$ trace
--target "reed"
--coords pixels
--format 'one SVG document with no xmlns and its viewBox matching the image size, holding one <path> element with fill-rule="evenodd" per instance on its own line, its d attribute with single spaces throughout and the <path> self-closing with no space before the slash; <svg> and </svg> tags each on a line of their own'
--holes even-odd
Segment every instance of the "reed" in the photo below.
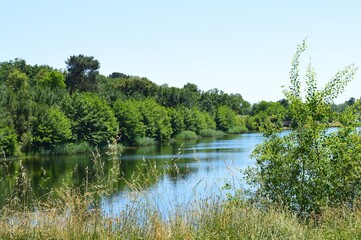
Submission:
<svg viewBox="0 0 361 240">
<path fill-rule="evenodd" d="M 11 186 L 9 200 L 0 210 L 0 239 L 361 239 L 361 209 L 357 208 L 351 209 L 347 207 L 334 209 L 325 209 L 322 215 L 305 221 L 299 218 L 293 213 L 277 206 L 262 208 L 242 197 L 237 191 L 225 198 L 221 194 L 192 200 L 189 204 L 165 213 L 163 206 L 172 200 L 166 198 L 166 193 L 156 199 L 147 198 L 146 193 L 151 182 L 160 180 L 160 174 L 155 162 L 144 160 L 148 170 L 140 175 L 135 175 L 130 179 L 123 178 L 120 168 L 121 162 L 112 166 L 109 174 L 104 174 L 104 166 L 99 153 L 95 152 L 93 158 L 92 176 L 96 179 L 92 182 L 85 180 L 81 186 L 74 186 L 67 184 L 60 188 L 52 190 L 46 198 L 29 202 L 32 189 L 29 186 L 26 169 L 21 167 L 16 178 L 17 184 Z M 124 180 L 133 199 L 121 207 L 118 212 L 108 215 L 102 211 L 101 204 L 102 196 L 112 194 L 116 188 L 113 186 Z M 176 157 L 164 171 L 176 171 Z M 117 156 L 117 147 L 113 145 L 107 153 L 115 157 Z M 172 176 L 177 178 L 177 173 Z"/>
</svg>

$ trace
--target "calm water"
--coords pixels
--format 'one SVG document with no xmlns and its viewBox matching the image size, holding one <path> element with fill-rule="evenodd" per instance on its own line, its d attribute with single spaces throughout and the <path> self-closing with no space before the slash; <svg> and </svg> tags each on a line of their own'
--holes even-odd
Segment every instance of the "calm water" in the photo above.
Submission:
<svg viewBox="0 0 361 240">
<path fill-rule="evenodd" d="M 142 194 L 142 200 L 148 199 L 163 211 L 170 211 L 178 207 L 183 207 L 195 200 L 210 196 L 216 193 L 219 194 L 221 188 L 227 183 L 237 186 L 241 185 L 241 174 L 239 170 L 255 163 L 249 156 L 256 144 L 260 143 L 263 139 L 262 135 L 258 133 L 251 134 L 231 135 L 222 137 L 179 142 L 166 145 L 126 149 L 117 158 L 103 157 L 104 171 L 106 175 L 117 173 L 122 175 L 128 182 L 144 175 L 148 176 L 146 183 L 141 178 Z M 90 156 L 66 156 L 64 157 L 30 159 L 22 160 L 21 163 L 28 175 L 32 188 L 32 198 L 38 198 L 47 194 L 51 188 L 56 188 L 68 183 L 79 187 L 86 179 L 91 182 L 96 180 L 96 168 Z M 119 214 L 126 204 L 134 200 L 134 191 L 123 181 L 116 186 L 117 191 L 113 195 L 101 197 L 101 205 L 105 214 L 114 215 Z M 4 204 L 4 196 L 8 194 L 16 183 L 15 179 L 20 169 L 20 161 L 13 161 L 0 168 L 0 176 L 4 176 L 0 182 L 0 204 Z M 175 162 L 178 167 L 173 167 Z"/>
</svg>

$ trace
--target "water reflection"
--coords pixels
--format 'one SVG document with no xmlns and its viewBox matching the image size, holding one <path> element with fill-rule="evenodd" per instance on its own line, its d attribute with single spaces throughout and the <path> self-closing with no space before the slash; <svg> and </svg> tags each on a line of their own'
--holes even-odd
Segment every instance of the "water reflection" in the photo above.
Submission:
<svg viewBox="0 0 361 240">
<path fill-rule="evenodd" d="M 166 209 L 170 209 L 187 204 L 194 198 L 201 198 L 211 195 L 222 187 L 227 179 L 235 182 L 235 178 L 241 178 L 239 170 L 254 163 L 249 156 L 255 145 L 263 140 L 262 135 L 257 133 L 238 135 L 232 135 L 215 138 L 199 139 L 190 141 L 176 142 L 160 146 L 151 146 L 125 149 L 117 158 L 103 156 L 102 160 L 105 176 L 113 175 L 115 167 L 118 175 L 122 177 L 124 181 L 119 181 L 115 187 L 117 191 L 110 196 L 103 197 L 102 204 L 105 213 L 115 215 L 121 211 L 122 206 L 130 200 L 129 195 L 131 191 L 128 183 L 137 178 L 143 181 L 142 186 L 146 192 L 146 197 Z M 5 163 L 0 167 L 0 189 L 1 193 L 0 204 L 4 204 L 7 197 L 12 194 L 11 189 L 15 189 L 16 181 L 22 166 L 26 171 L 32 190 L 31 198 L 37 199 L 47 195 L 51 189 L 56 189 L 65 185 L 74 186 L 82 186 L 85 179 L 91 183 L 97 180 L 96 177 L 97 167 L 91 159 L 91 156 L 82 156 L 67 156 L 25 159 L 21 161 L 13 161 Z"/>
</svg>

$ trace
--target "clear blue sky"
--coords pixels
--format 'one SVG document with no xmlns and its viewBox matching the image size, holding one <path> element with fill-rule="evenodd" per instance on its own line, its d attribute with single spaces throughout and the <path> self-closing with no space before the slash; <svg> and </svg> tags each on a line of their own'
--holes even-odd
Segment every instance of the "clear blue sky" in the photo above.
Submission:
<svg viewBox="0 0 361 240">
<path fill-rule="evenodd" d="M 276 101 L 283 98 L 281 85 L 288 86 L 290 63 L 297 44 L 308 36 L 308 49 L 303 58 L 303 68 L 311 60 L 321 84 L 325 83 L 339 70 L 349 64 L 353 63 L 360 67 L 355 79 L 336 102 L 342 102 L 351 97 L 359 98 L 361 94 L 361 1 L 309 1 L 255 1 L 169 0 L 119 1 L 68 0 L 56 1 L 42 0 L 28 1 L 13 0 L 0 2 L 0 61 L 6 61 L 21 57 L 31 64 L 45 64 L 58 68 L 65 68 L 65 60 L 72 55 L 83 54 L 96 57 L 101 63 L 100 73 L 107 75 L 116 71 L 132 75 L 144 76 L 158 84 L 167 84 L 171 86 L 181 87 L 188 82 L 195 83 L 202 90 L 217 88 L 228 93 L 240 93 L 244 99 L 253 103 L 263 100 Z"/>
</svg>

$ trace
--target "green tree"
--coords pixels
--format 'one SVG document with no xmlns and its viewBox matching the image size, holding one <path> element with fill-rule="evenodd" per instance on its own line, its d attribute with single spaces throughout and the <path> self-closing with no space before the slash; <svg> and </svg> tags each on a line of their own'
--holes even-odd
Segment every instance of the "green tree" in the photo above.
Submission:
<svg viewBox="0 0 361 240">
<path fill-rule="evenodd" d="M 200 99 L 201 95 L 197 85 L 190 83 L 185 84 L 183 87 L 180 91 L 180 95 L 179 100 L 182 105 L 189 108 L 196 107 L 197 107 L 199 99 Z"/>
<path fill-rule="evenodd" d="M 45 68 L 42 68 L 37 74 L 35 77 L 37 81 L 40 85 L 48 87 L 52 90 L 56 90 L 60 88 L 61 89 L 66 87 L 65 83 L 65 79 L 64 74 L 58 71 Z"/>
<path fill-rule="evenodd" d="M 18 137 L 18 140 L 20 140 L 22 136 L 30 127 L 30 120 L 34 108 L 33 93 L 29 87 L 28 82 L 28 76 L 16 69 L 9 70 L 7 81 L 1 85 L 0 94 L 0 102 L 4 111 L 6 111 L 7 115 L 11 120 L 11 122 Z"/>
<path fill-rule="evenodd" d="M 119 78 L 116 86 L 117 90 L 121 91 L 129 98 L 139 99 L 143 99 L 149 97 L 155 97 L 156 95 L 158 86 L 154 83 L 146 78 L 134 77 L 130 77 L 128 78 L 120 79 Z"/>
<path fill-rule="evenodd" d="M 143 122 L 146 128 L 146 136 L 154 139 L 159 142 L 163 142 L 167 141 L 170 137 L 172 133 L 171 120 L 165 107 L 161 106 L 152 99 L 148 99 L 139 102 L 139 108 L 143 118 Z"/>
<path fill-rule="evenodd" d="M 4 153 L 6 156 L 10 156 L 14 154 L 16 147 L 17 141 L 17 137 L 14 130 L 11 126 L 3 124 L 5 123 L 3 122 L 1 123 L 0 124 L 0 158 L 2 158 Z"/>
<path fill-rule="evenodd" d="M 113 110 L 114 108 L 115 115 L 119 123 L 119 128 L 121 136 L 121 140 L 131 145 L 135 145 L 137 138 L 144 137 L 145 135 L 145 126 L 143 122 L 142 123 L 143 118 L 141 113 L 139 110 L 139 104 L 133 100 L 121 101 L 123 100 L 117 100 L 114 105 Z"/>
<path fill-rule="evenodd" d="M 32 141 L 33 146 L 32 149 L 34 150 L 45 149 L 50 149 L 54 147 L 59 144 L 64 144 L 72 139 L 71 122 L 69 118 L 67 118 L 65 114 L 58 108 L 52 107 L 53 108 L 47 109 L 41 113 L 44 115 L 42 117 L 38 116 L 35 120 L 33 124 Z"/>
<path fill-rule="evenodd" d="M 99 72 L 100 64 L 98 60 L 94 59 L 94 57 L 85 56 L 81 54 L 77 56 L 72 56 L 66 60 L 67 70 L 66 85 L 71 95 L 77 90 L 80 91 L 95 91 L 97 88 L 97 83 Z"/>
<path fill-rule="evenodd" d="M 91 144 L 96 146 L 100 146 L 105 145 L 108 141 L 117 136 L 118 132 L 118 124 L 112 110 L 105 101 L 101 100 L 98 96 L 93 93 L 75 93 L 72 99 L 67 99 L 64 103 L 64 108 L 68 117 L 72 120 L 72 130 L 78 141 L 85 141 Z"/>
<path fill-rule="evenodd" d="M 279 102 L 273 102 L 261 101 L 261 102 L 254 104 L 252 108 L 252 112 L 253 118 L 255 122 L 256 128 L 256 130 L 260 130 L 266 126 L 264 125 L 270 125 L 270 124 L 277 128 L 279 128 L 283 127 L 283 122 L 286 118 L 288 110 Z"/>
<path fill-rule="evenodd" d="M 278 134 L 275 128 L 264 129 L 268 136 L 264 142 L 256 147 L 251 156 L 257 160 L 256 167 L 248 171 L 248 179 L 257 186 L 256 198 L 275 203 L 282 204 L 302 216 L 308 216 L 312 213 L 317 214 L 322 214 L 322 210 L 327 207 L 351 206 L 361 198 L 361 137 L 360 132 L 356 130 L 357 120 L 354 109 L 342 115 L 345 120 L 340 128 L 334 131 L 328 130 L 329 118 L 331 117 L 330 104 L 343 90 L 346 85 L 354 76 L 356 68 L 352 65 L 337 73 L 334 78 L 329 81 L 323 89 L 318 89 L 314 71 L 309 64 L 306 74 L 306 93 L 303 99 L 301 92 L 301 83 L 299 75 L 299 65 L 301 53 L 306 49 L 306 41 L 299 45 L 292 61 L 292 67 L 290 73 L 290 88 L 284 92 L 286 99 L 289 103 L 290 113 L 294 122 L 292 132 L 285 134 Z"/>
<path fill-rule="evenodd" d="M 6 79 L 8 87 L 9 87 L 15 92 L 19 91 L 21 89 L 27 89 L 29 85 L 29 80 L 28 76 L 24 73 L 17 69 L 12 69 Z"/>
<path fill-rule="evenodd" d="M 185 130 L 184 116 L 184 112 L 179 108 L 168 108 L 167 111 L 168 112 L 171 119 L 172 135 L 174 136 Z"/>
<path fill-rule="evenodd" d="M 121 78 L 126 78 L 124 79 L 130 78 L 130 76 L 123 73 L 118 72 L 114 72 L 107 77 L 114 79 Z"/>
<path fill-rule="evenodd" d="M 219 130 L 226 131 L 232 127 L 233 127 L 236 125 L 237 121 L 237 116 L 235 112 L 230 108 L 227 106 L 221 106 L 219 107 L 218 107 L 216 115 L 216 121 L 217 127 Z"/>
</svg>

